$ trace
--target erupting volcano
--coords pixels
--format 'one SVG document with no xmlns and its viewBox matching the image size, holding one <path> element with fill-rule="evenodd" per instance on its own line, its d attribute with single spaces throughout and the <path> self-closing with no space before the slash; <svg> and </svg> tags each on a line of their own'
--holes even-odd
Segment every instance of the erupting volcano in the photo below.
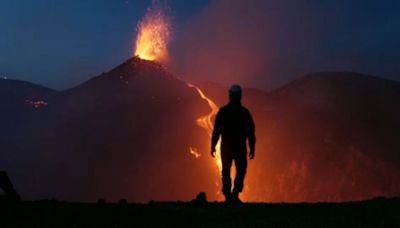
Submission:
<svg viewBox="0 0 400 228">
<path fill-rule="evenodd" d="M 166 201 L 189 201 L 200 192 L 206 192 L 208 200 L 222 200 L 220 147 L 218 143 L 216 158 L 210 156 L 210 138 L 214 118 L 220 105 L 228 100 L 226 87 L 216 84 L 203 82 L 200 78 L 194 83 L 177 77 L 168 71 L 161 63 L 174 62 L 172 53 L 168 54 L 168 46 L 171 39 L 172 27 L 168 15 L 158 6 L 152 6 L 139 24 L 133 52 L 127 50 L 132 57 L 121 64 L 68 90 L 58 91 L 29 83 L 10 79 L 0 79 L 0 101 L 2 108 L 0 115 L 0 170 L 6 170 L 10 175 L 16 188 L 24 199 L 54 198 L 72 201 L 94 201 L 100 198 L 113 201 L 125 198 L 131 202 Z M 275 90 L 268 92 L 244 87 L 242 102 L 252 113 L 256 127 L 257 142 L 255 159 L 249 162 L 242 199 L 246 202 L 352 201 L 381 196 L 391 197 L 400 195 L 400 159 L 399 155 L 400 115 L 400 84 L 395 81 L 353 73 L 334 72 L 307 75 Z M 223 59 L 217 59 L 214 66 L 227 66 Z M 199 69 L 208 66 L 198 65 Z M 234 84 L 227 80 L 225 84 Z M 188 58 L 187 62 L 196 61 Z"/>
<path fill-rule="evenodd" d="M 358 199 L 376 194 L 381 195 L 393 195 L 399 188 L 398 184 L 394 184 L 388 189 L 384 190 L 376 182 L 375 184 L 364 182 L 364 175 L 359 174 L 361 167 L 366 166 L 370 170 L 378 175 L 377 179 L 383 179 L 391 183 L 397 183 L 397 177 L 392 173 L 397 173 L 399 169 L 395 166 L 393 167 L 385 161 L 381 163 L 374 162 L 351 143 L 343 145 L 339 143 L 335 147 L 348 152 L 346 156 L 351 162 L 347 161 L 339 152 L 333 155 L 335 162 L 343 168 L 339 169 L 334 166 L 326 169 L 319 166 L 319 162 L 325 164 L 323 154 L 313 151 L 315 146 L 319 150 L 325 146 L 319 145 L 317 133 L 313 139 L 314 143 L 311 150 L 310 145 L 303 144 L 304 138 L 299 141 L 298 136 L 289 134 L 292 130 L 279 123 L 284 119 L 285 124 L 292 122 L 296 117 L 287 118 L 280 114 L 276 115 L 275 111 L 269 112 L 264 110 L 286 110 L 285 112 L 294 113 L 298 112 L 297 117 L 304 115 L 301 111 L 279 103 L 280 100 L 286 99 L 279 89 L 274 96 L 276 101 L 259 101 L 264 95 L 245 97 L 249 102 L 252 109 L 256 110 L 256 123 L 266 124 L 268 131 L 264 131 L 264 126 L 258 131 L 261 135 L 259 143 L 262 149 L 257 161 L 261 160 L 265 163 L 259 163 L 249 167 L 249 172 L 253 174 L 246 179 L 249 184 L 242 195 L 244 200 L 259 201 L 268 200 L 273 201 L 279 199 L 289 201 L 318 200 L 327 199 L 337 201 L 348 199 Z M 138 35 L 136 39 L 135 56 L 141 59 L 160 62 L 168 59 L 168 46 L 171 35 L 171 23 L 167 15 L 160 6 L 152 6 L 139 24 Z M 210 109 L 209 113 L 199 116 L 196 120 L 196 124 L 206 131 L 208 142 L 204 140 L 203 151 L 193 146 L 189 147 L 189 154 L 196 159 L 207 159 L 209 154 L 204 152 L 204 148 L 208 148 L 213 126 L 213 119 L 219 110 L 216 102 L 207 95 L 204 90 L 192 83 L 184 82 L 188 87 L 195 89 L 199 97 L 206 102 Z M 220 188 L 220 177 L 222 168 L 220 154 L 220 142 L 218 142 L 215 160 L 208 159 L 216 167 L 214 174 L 207 177 L 210 181 L 213 177 L 216 182 L 216 199 L 221 199 Z M 328 185 L 322 180 L 327 178 L 340 179 L 340 184 L 331 180 Z M 328 135 L 322 140 L 328 144 L 324 147 L 329 148 L 329 138 L 332 133 L 323 133 Z M 227 89 L 221 88 L 213 95 L 221 98 L 220 94 Z M 364 185 L 364 190 L 357 191 L 352 185 Z M 327 177 L 319 177 L 318 172 L 325 172 L 329 173 Z M 298 122 L 297 126 L 308 122 L 306 114 L 303 121 Z M 347 173 L 358 175 L 357 179 L 347 177 Z M 316 123 L 309 123 L 307 128 L 313 129 Z M 296 150 L 292 146 L 297 143 L 301 143 Z M 281 150 L 275 152 L 274 145 Z M 269 135 L 268 139 L 264 139 L 263 135 Z M 303 136 L 307 138 L 307 134 L 297 134 Z M 265 117 L 272 122 L 265 122 Z M 260 178 L 266 181 L 260 183 Z M 255 102 L 259 105 L 251 106 Z M 265 107 L 260 109 L 260 104 Z M 357 161 L 361 164 L 354 165 Z M 310 88 L 311 92 L 316 88 Z"/>
<path fill-rule="evenodd" d="M 160 61 L 165 60 L 168 56 L 168 46 L 171 35 L 171 21 L 163 8 L 153 3 L 152 7 L 148 9 L 147 13 L 139 23 L 138 28 L 138 33 L 135 44 L 135 55 L 141 59 L 152 61 Z M 196 120 L 197 124 L 205 130 L 211 139 L 213 125 L 212 120 L 218 112 L 218 107 L 213 100 L 206 95 L 200 88 L 191 83 L 186 83 L 188 87 L 195 89 L 203 100 L 207 102 L 211 110 L 209 114 L 201 116 Z M 216 148 L 216 158 L 217 174 L 218 178 L 222 169 L 222 165 L 220 155 L 220 141 L 219 141 Z M 189 153 L 198 158 L 203 154 L 199 153 L 196 148 L 189 147 Z M 219 177 L 216 182 L 216 186 L 219 187 Z"/>
</svg>

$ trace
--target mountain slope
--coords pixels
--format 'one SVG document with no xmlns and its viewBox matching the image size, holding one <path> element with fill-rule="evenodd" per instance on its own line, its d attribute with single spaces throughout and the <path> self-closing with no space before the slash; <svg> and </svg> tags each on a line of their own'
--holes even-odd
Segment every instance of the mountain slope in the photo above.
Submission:
<svg viewBox="0 0 400 228">
<path fill-rule="evenodd" d="M 204 150 L 207 137 L 204 131 L 196 125 L 195 119 L 201 114 L 209 112 L 207 104 L 200 99 L 194 89 L 189 88 L 181 81 L 168 74 L 159 64 L 132 58 L 111 71 L 90 80 L 75 88 L 61 92 L 45 106 L 36 108 L 21 102 L 25 109 L 12 111 L 16 113 L 24 113 L 27 125 L 21 130 L 10 134 L 11 128 L 1 133 L 3 151 L 0 154 L 0 168 L 8 171 L 15 180 L 15 184 L 25 197 L 32 198 L 54 197 L 69 200 L 95 200 L 100 197 L 116 200 L 125 197 L 135 201 L 178 199 L 191 199 L 201 189 L 215 189 L 213 182 L 209 182 L 204 176 L 211 176 L 200 167 L 210 166 L 206 159 L 199 161 L 189 154 L 189 147 L 193 146 Z M 11 126 L 18 126 L 18 119 L 11 118 Z M 8 121 L 1 116 L 2 124 Z M 193 178 L 198 183 L 190 183 Z"/>
</svg>

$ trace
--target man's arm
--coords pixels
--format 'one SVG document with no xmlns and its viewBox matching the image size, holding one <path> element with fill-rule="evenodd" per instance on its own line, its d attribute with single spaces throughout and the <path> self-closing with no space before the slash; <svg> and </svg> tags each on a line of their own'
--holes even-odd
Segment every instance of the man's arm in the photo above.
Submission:
<svg viewBox="0 0 400 228">
<path fill-rule="evenodd" d="M 255 145 L 256 141 L 255 132 L 255 125 L 252 117 L 249 111 L 248 114 L 248 131 L 247 133 L 248 141 L 250 149 L 250 154 L 249 152 L 250 159 L 253 159 L 255 155 Z"/>
<path fill-rule="evenodd" d="M 211 156 L 214 157 L 215 157 L 215 153 L 216 149 L 215 148 L 219 139 L 221 132 L 221 127 L 222 129 L 221 122 L 221 114 L 220 110 L 217 114 L 214 125 L 211 141 Z"/>
</svg>

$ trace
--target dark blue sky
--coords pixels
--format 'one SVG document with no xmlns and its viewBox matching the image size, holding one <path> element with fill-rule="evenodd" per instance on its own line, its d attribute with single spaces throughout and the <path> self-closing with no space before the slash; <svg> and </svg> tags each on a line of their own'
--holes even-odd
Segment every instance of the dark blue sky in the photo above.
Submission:
<svg viewBox="0 0 400 228">
<path fill-rule="evenodd" d="M 186 46 L 181 44 L 189 40 L 193 40 L 190 46 L 204 47 L 221 46 L 220 41 L 230 44 L 234 47 L 238 42 L 242 42 L 243 25 L 248 36 L 258 36 L 258 30 L 264 30 L 259 39 L 250 40 L 253 44 L 262 40 L 266 47 L 260 47 L 267 55 L 260 55 L 269 70 L 253 72 L 259 76 L 273 74 L 280 78 L 291 79 L 305 73 L 324 70 L 350 70 L 400 80 L 400 1 L 392 0 L 366 0 L 362 1 L 334 0 L 301 0 L 297 1 L 227 0 L 210 1 L 202 0 L 168 0 L 175 29 L 175 38 L 172 44 L 172 52 L 177 64 L 182 64 L 188 55 Z M 58 89 L 68 88 L 112 68 L 131 56 L 137 23 L 151 4 L 151 0 L 144 1 L 134 0 L 73 0 L 67 1 L 45 0 L 0 0 L 0 75 L 33 82 Z M 215 35 L 222 28 L 227 31 L 225 38 L 224 33 Z M 254 81 L 249 85 L 256 85 L 257 77 L 253 77 Z M 199 40 L 190 36 L 205 37 Z M 191 53 L 200 53 L 198 49 Z M 273 83 L 269 80 L 264 83 Z M 186 73 L 191 71 L 181 70 Z M 248 29 L 254 27 L 254 31 Z"/>
</svg>

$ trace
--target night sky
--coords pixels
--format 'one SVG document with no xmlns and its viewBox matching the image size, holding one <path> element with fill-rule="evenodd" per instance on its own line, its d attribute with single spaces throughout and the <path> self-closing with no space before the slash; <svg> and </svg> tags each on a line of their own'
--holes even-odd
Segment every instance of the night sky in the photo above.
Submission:
<svg viewBox="0 0 400 228">
<path fill-rule="evenodd" d="M 217 45 L 219 55 L 229 54 L 238 47 L 245 55 L 255 56 L 263 67 L 250 73 L 249 80 L 244 85 L 269 88 L 286 82 L 309 72 L 338 70 L 345 71 L 354 71 L 393 79 L 400 80 L 400 2 L 395 0 L 378 1 L 374 0 L 356 1 L 333 0 L 287 1 L 244 1 L 169 0 L 170 13 L 174 26 L 174 38 L 171 45 L 171 58 L 176 72 L 190 74 L 191 70 L 186 69 L 196 63 L 186 64 L 192 53 L 199 53 L 198 49 L 190 50 L 194 46 L 206 50 Z M 0 76 L 29 81 L 57 89 L 69 88 L 116 66 L 132 55 L 137 23 L 151 4 L 151 1 L 125 0 L 87 0 L 83 1 L 27 0 L 0 0 Z M 212 67 L 202 66 L 211 70 L 203 76 L 196 75 L 197 80 L 211 80 L 218 77 L 212 75 Z M 243 62 L 227 58 L 226 64 Z M 225 76 L 217 82 L 231 83 Z M 235 80 L 241 82 L 242 75 L 238 75 Z M 260 38 L 248 40 L 248 37 Z M 197 42 L 188 44 L 187 41 Z"/>
</svg>

